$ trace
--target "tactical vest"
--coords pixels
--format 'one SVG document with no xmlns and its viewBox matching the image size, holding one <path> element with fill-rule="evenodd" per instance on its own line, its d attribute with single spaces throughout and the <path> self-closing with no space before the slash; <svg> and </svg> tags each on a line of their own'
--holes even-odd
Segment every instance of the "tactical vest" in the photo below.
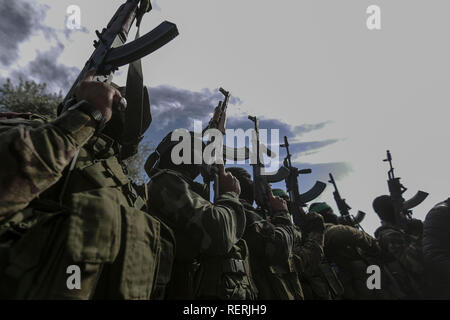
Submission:
<svg viewBox="0 0 450 320">
<path fill-rule="evenodd" d="M 376 236 L 379 241 L 389 242 L 382 237 L 390 236 L 390 234 L 398 234 L 402 236 L 405 247 L 409 249 L 410 253 L 415 253 L 408 261 L 409 263 L 399 261 L 397 257 L 392 256 L 392 254 L 385 254 L 383 264 L 383 273 L 386 282 L 394 299 L 423 299 L 423 289 L 425 285 L 425 280 L 423 277 L 424 267 L 421 238 L 409 234 L 403 230 L 392 225 L 386 225 L 378 228 L 375 233 Z"/>
<path fill-rule="evenodd" d="M 135 204 L 146 203 L 137 197 L 121 165 L 116 157 L 113 141 L 105 136 L 92 138 L 81 150 L 75 169 L 72 173 L 62 203 L 58 201 L 65 173 L 59 182 L 44 192 L 25 209 L 16 213 L 1 223 L 0 230 L 0 295 L 5 298 L 20 299 L 44 299 L 52 296 L 55 269 L 61 256 L 66 257 L 76 265 L 88 264 L 101 266 L 102 270 L 89 298 L 140 299 L 161 298 L 172 266 L 174 239 L 171 230 L 163 223 L 156 218 L 140 210 Z M 118 277 L 107 277 L 114 274 Z"/>
<path fill-rule="evenodd" d="M 250 264 L 252 275 L 258 291 L 258 299 L 267 300 L 303 300 L 304 296 L 295 265 L 295 259 L 292 254 L 283 265 L 269 265 L 263 261 L 259 261 L 256 257 L 252 256 L 250 251 Z M 255 221 L 247 221 L 247 228 L 250 228 L 261 220 L 264 214 L 260 211 L 258 211 L 258 215 L 254 215 Z M 255 210 L 250 204 L 243 202 L 246 210 Z"/>
<path fill-rule="evenodd" d="M 249 265 L 249 258 L 248 249 L 245 241 L 241 238 L 225 256 L 213 256 L 203 255 L 192 257 L 189 253 L 183 252 L 182 257 L 178 253 L 176 255 L 168 291 L 168 299 L 210 299 L 231 300 L 256 299 L 257 292 L 252 280 Z M 163 174 L 172 174 L 187 182 L 194 191 L 206 199 L 207 190 L 205 189 L 205 185 L 200 184 L 185 177 L 180 173 L 172 170 L 164 169 L 153 169 L 150 173 L 150 179 L 154 180 L 159 176 Z M 156 215 L 170 226 L 170 222 L 166 220 L 165 216 L 161 213 L 158 213 L 158 208 L 153 208 Z M 189 236 L 187 235 L 176 235 L 177 239 L 182 236 Z M 173 230 L 177 229 L 173 226 Z"/>
<path fill-rule="evenodd" d="M 231 251 L 225 256 L 216 257 L 206 256 L 199 257 L 199 267 L 196 271 L 195 276 L 195 299 L 201 299 L 241 300 L 255 300 L 257 296 L 256 288 L 253 283 L 251 276 L 248 258 L 248 249 L 245 241 L 241 239 L 233 247 Z"/>
<path fill-rule="evenodd" d="M 283 265 L 269 266 L 260 261 L 251 260 L 252 275 L 255 281 L 258 291 L 258 299 L 265 300 L 304 300 L 304 295 L 293 260 L 293 256 Z"/>
</svg>

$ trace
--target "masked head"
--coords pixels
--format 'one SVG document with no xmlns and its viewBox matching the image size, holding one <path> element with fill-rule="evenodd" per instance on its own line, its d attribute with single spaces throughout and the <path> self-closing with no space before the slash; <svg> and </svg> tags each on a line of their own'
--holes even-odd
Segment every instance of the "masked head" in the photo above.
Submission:
<svg viewBox="0 0 450 320">
<path fill-rule="evenodd" d="M 319 213 L 324 218 L 324 222 L 328 223 L 337 224 L 338 224 L 338 216 L 334 213 L 332 208 L 325 202 L 316 202 L 318 203 L 314 203 L 309 206 L 309 211 Z"/>
<path fill-rule="evenodd" d="M 373 203 L 372 204 L 374 210 L 382 221 L 393 223 L 395 222 L 395 208 L 394 203 L 389 195 L 383 195 L 374 199 Z"/>
<path fill-rule="evenodd" d="M 225 169 L 226 172 L 230 172 L 233 176 L 237 178 L 240 184 L 241 190 L 240 198 L 245 200 L 251 204 L 253 204 L 254 200 L 254 195 L 253 182 L 251 178 L 251 176 L 245 169 L 238 167 L 229 167 Z"/>
</svg>

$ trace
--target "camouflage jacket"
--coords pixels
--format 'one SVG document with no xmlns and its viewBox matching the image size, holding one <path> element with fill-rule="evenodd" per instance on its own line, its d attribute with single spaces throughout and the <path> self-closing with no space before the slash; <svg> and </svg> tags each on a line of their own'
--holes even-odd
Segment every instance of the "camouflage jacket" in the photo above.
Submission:
<svg viewBox="0 0 450 320">
<path fill-rule="evenodd" d="M 424 262 L 422 250 L 422 241 L 420 237 L 409 234 L 391 224 L 383 222 L 383 225 L 375 231 L 375 235 L 378 241 L 382 251 L 384 265 L 389 269 L 404 293 L 402 298 L 415 299 L 423 297 L 423 288 L 425 284 L 424 273 Z"/>
<path fill-rule="evenodd" d="M 421 275 L 424 269 L 423 262 L 422 247 L 422 243 L 420 238 L 406 233 L 402 230 L 388 223 L 383 223 L 383 225 L 376 230 L 375 235 L 387 261 L 391 261 L 396 260 L 406 269 L 411 273 L 417 275 Z"/>
<path fill-rule="evenodd" d="M 430 210 L 425 219 L 424 225 L 423 248 L 424 257 L 426 268 L 426 274 L 429 285 L 428 289 L 430 298 L 439 299 L 450 299 L 450 198 L 445 201 L 437 204 Z"/>
<path fill-rule="evenodd" d="M 369 290 L 367 283 L 368 276 L 367 271 L 367 267 L 373 264 L 380 265 L 381 261 L 379 258 L 380 250 L 376 240 L 368 234 L 350 226 L 342 225 L 336 225 L 327 223 L 325 233 L 324 248 L 326 259 L 334 265 L 339 278 L 344 288 L 343 299 L 381 299 L 379 290 Z"/>
<path fill-rule="evenodd" d="M 310 232 L 310 233 L 302 235 L 302 241 L 297 243 L 294 249 L 294 257 L 297 265 L 297 269 L 304 293 L 305 299 L 310 300 L 330 300 L 336 298 L 342 294 L 342 286 L 337 276 L 328 263 L 325 258 L 324 251 L 324 232 Z"/>
<path fill-rule="evenodd" d="M 255 299 L 254 287 L 248 277 L 248 256 L 246 243 L 241 239 L 245 228 L 246 219 L 243 207 L 236 193 L 232 192 L 222 193 L 213 205 L 205 196 L 204 186 L 175 171 L 166 169 L 152 169 L 148 186 L 149 194 L 149 209 L 170 226 L 174 233 L 176 241 L 176 253 L 173 273 L 168 298 L 175 299 L 210 298 L 221 299 Z"/>
<path fill-rule="evenodd" d="M 258 299 L 279 299 L 286 300 L 303 299 L 303 294 L 296 270 L 295 262 L 293 254 L 293 249 L 296 243 L 300 241 L 301 235 L 291 222 L 290 216 L 289 212 L 278 212 L 273 214 L 269 220 L 263 219 L 256 209 L 251 206 L 247 201 L 240 199 L 244 206 L 247 219 L 247 224 L 244 237 L 248 244 L 250 253 L 252 275 L 259 293 Z"/>
<path fill-rule="evenodd" d="M 76 150 L 86 143 L 93 136 L 95 129 L 95 123 L 88 115 L 77 110 L 62 116 L 51 122 L 39 116 L 30 114 L 0 114 L 0 162 L 2 166 L 0 173 L 0 220 L 10 213 L 14 213 L 28 206 L 29 202 L 60 179 L 64 169 L 70 162 Z"/>
<path fill-rule="evenodd" d="M 0 224 L 0 240 L 4 258 L 0 262 L 0 297 L 11 299 L 89 299 L 93 298 L 136 299 L 150 299 L 156 278 L 160 251 L 160 235 L 163 231 L 163 223 L 135 207 L 136 199 L 130 189 L 130 183 L 116 156 L 117 150 L 112 140 L 102 135 L 89 139 L 94 132 L 94 124 L 90 117 L 79 111 L 70 111 L 51 123 L 30 114 L 27 119 L 19 117 L 0 120 L 0 143 L 2 163 L 7 164 L 0 169 L 2 212 L 4 219 Z M 66 177 L 64 170 L 77 148 L 81 149 L 61 204 L 59 200 L 61 186 Z M 79 289 L 71 289 L 70 284 L 70 270 L 79 280 Z"/>
</svg>

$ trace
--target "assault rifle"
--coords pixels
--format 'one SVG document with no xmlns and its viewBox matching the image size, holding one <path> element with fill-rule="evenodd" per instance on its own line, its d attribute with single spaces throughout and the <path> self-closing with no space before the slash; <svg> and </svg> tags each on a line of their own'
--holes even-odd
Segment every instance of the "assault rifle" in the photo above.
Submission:
<svg viewBox="0 0 450 320">
<path fill-rule="evenodd" d="M 141 58 L 157 50 L 172 40 L 179 34 L 175 24 L 165 21 L 142 37 L 139 36 L 140 24 L 145 13 L 149 12 L 152 8 L 150 0 L 126 0 L 118 9 L 105 28 L 101 31 L 95 30 L 98 40 L 94 41 L 94 50 L 60 105 L 58 109 L 58 114 L 62 114 L 76 103 L 75 92 L 78 85 L 85 77 L 88 71 L 92 69 L 96 70 L 95 80 L 108 83 L 112 82 L 113 74 L 119 67 L 130 64 L 126 89 L 126 99 L 121 99 L 120 103 L 112 107 L 124 113 L 126 117 L 131 119 L 135 126 L 128 126 L 124 130 L 122 138 L 123 145 L 130 146 L 136 145 L 143 136 L 142 128 L 147 128 L 151 121 L 147 90 L 143 86 L 142 71 L 140 62 Z M 78 149 L 73 157 L 60 194 L 61 203 L 71 174 L 75 166 L 79 153 Z M 134 22 L 136 22 L 137 28 L 136 39 L 129 43 L 125 44 L 128 38 L 128 34 Z M 148 106 L 146 111 L 143 105 Z"/>
<path fill-rule="evenodd" d="M 148 33 L 127 44 L 123 44 L 127 41 L 129 31 L 135 20 L 139 29 L 143 15 L 152 9 L 150 0 L 129 0 L 120 6 L 106 27 L 101 31 L 95 30 L 98 40 L 94 40 L 94 51 L 73 84 L 63 101 L 63 112 L 70 107 L 69 101 L 74 98 L 76 88 L 80 81 L 85 78 L 86 73 L 92 69 L 96 69 L 96 80 L 111 83 L 114 72 L 120 67 L 131 63 L 145 56 L 150 54 L 168 43 L 178 35 L 178 31 L 175 24 L 165 21 Z"/>
<path fill-rule="evenodd" d="M 351 208 L 341 196 L 337 187 L 336 183 L 332 174 L 330 172 L 329 176 L 330 178 L 329 182 L 333 185 L 335 190 L 333 193 L 334 198 L 344 224 L 356 227 L 363 231 L 364 231 L 360 223 L 364 218 L 366 214 L 362 211 L 358 211 L 356 217 L 352 216 L 350 213 Z"/>
<path fill-rule="evenodd" d="M 300 174 L 309 174 L 313 171 L 310 169 L 299 169 L 293 166 L 291 160 L 292 156 L 290 152 L 288 139 L 287 136 L 284 136 L 284 144 L 280 145 L 286 149 L 286 156 L 283 162 L 284 167 L 285 167 L 289 170 L 289 174 L 285 179 L 286 187 L 290 200 L 290 206 L 289 210 L 293 218 L 294 223 L 297 225 L 301 225 L 303 219 L 304 219 L 305 212 L 299 208 L 306 206 L 306 203 L 311 201 L 315 199 L 323 192 L 326 187 L 326 184 L 320 181 L 316 181 L 315 185 L 308 191 L 300 195 L 299 188 L 298 178 Z"/>
<path fill-rule="evenodd" d="M 406 228 L 407 220 L 412 218 L 412 209 L 424 201 L 428 195 L 428 193 L 419 190 L 411 199 L 407 200 L 403 199 L 403 193 L 407 191 L 407 188 L 403 186 L 400 182 L 400 177 L 395 177 L 394 172 L 394 168 L 392 164 L 392 156 L 389 150 L 387 150 L 387 158 L 383 160 L 389 162 L 390 168 L 388 172 L 388 186 L 391 198 L 394 204 L 395 212 L 395 218 L 397 226 L 402 228 Z"/>
<path fill-rule="evenodd" d="M 219 89 L 220 93 L 224 96 L 224 100 L 219 102 L 217 107 L 213 116 L 206 127 L 202 130 L 202 137 L 206 131 L 210 129 L 222 130 L 225 128 L 219 128 L 222 121 L 226 122 L 226 113 L 228 105 L 230 98 L 230 92 L 220 87 Z M 216 200 L 219 194 L 219 184 L 218 169 L 216 165 L 212 164 L 207 164 L 203 163 L 201 171 L 204 182 L 209 185 L 213 181 L 214 196 L 214 200 Z M 245 160 L 249 158 L 249 151 L 247 147 L 236 149 L 238 148 L 231 148 L 223 145 L 223 153 L 224 159 L 235 160 Z M 213 143 L 212 142 L 211 138 L 207 144 Z M 225 134 L 225 131 L 220 133 Z"/>
<path fill-rule="evenodd" d="M 256 204 L 265 212 L 266 212 L 270 215 L 272 211 L 269 204 L 268 195 L 270 191 L 269 183 L 276 183 L 285 180 L 289 174 L 289 169 L 282 165 L 279 170 L 274 174 L 265 172 L 263 161 L 261 160 L 263 152 L 272 157 L 276 155 L 266 146 L 260 144 L 259 133 L 259 121 L 256 116 L 248 116 L 248 119 L 254 123 L 254 136 L 252 140 L 252 151 L 256 158 L 252 157 L 253 176 L 254 192 Z"/>
</svg>

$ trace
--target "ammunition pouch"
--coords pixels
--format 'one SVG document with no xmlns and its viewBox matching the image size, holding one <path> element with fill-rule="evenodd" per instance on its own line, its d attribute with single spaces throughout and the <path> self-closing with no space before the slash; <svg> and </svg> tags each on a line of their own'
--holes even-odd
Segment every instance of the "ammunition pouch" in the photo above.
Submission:
<svg viewBox="0 0 450 320">
<path fill-rule="evenodd" d="M 258 299 L 267 300 L 304 300 L 303 292 L 294 262 L 293 257 L 291 257 L 285 265 L 256 265 L 252 265 L 252 273 L 257 281 L 258 290 L 259 294 Z"/>
<path fill-rule="evenodd" d="M 175 247 L 175 241 L 171 230 L 156 218 L 140 210 L 136 205 L 146 203 L 135 192 L 117 159 L 113 157 L 86 163 L 81 161 L 87 154 L 82 150 L 78 166 L 72 173 L 68 190 L 65 194 L 62 208 L 58 203 L 45 199 L 53 199 L 55 189 L 51 188 L 41 195 L 43 199 L 32 202 L 28 208 L 1 222 L 0 236 L 0 296 L 9 299 L 45 299 L 62 290 L 66 280 L 65 268 L 70 264 L 100 266 L 97 279 L 98 285 L 84 289 L 99 298 L 147 299 L 151 298 L 158 299 L 163 297 L 171 273 Z M 108 283 L 118 290 L 107 290 Z M 117 275 L 113 285 L 111 275 Z"/>
<path fill-rule="evenodd" d="M 251 278 L 248 260 L 248 250 L 245 241 L 241 240 L 236 245 L 240 249 L 234 248 L 232 252 L 240 252 L 234 257 L 202 257 L 200 260 L 200 266 L 195 277 L 196 288 L 195 293 L 197 299 L 222 299 L 231 300 L 256 299 L 256 289 Z"/>
</svg>

